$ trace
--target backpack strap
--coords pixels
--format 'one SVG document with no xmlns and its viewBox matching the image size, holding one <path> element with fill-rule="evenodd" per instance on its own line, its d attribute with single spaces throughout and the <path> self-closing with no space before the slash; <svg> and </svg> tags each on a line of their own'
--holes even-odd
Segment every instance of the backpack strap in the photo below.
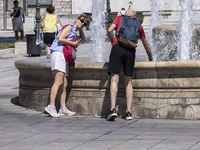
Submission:
<svg viewBox="0 0 200 150">
<path fill-rule="evenodd" d="M 67 24 L 63 26 L 61 30 L 63 30 L 65 27 L 70 25 L 71 24 Z"/>
</svg>

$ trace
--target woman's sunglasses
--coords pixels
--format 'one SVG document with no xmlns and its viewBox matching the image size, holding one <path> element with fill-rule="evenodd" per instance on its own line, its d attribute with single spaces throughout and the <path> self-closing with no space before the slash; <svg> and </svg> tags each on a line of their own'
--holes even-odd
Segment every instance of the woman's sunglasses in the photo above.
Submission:
<svg viewBox="0 0 200 150">
<path fill-rule="evenodd" d="M 83 19 L 78 19 L 82 22 L 80 23 L 84 23 L 84 26 L 87 26 L 87 22 L 86 24 Z"/>
</svg>

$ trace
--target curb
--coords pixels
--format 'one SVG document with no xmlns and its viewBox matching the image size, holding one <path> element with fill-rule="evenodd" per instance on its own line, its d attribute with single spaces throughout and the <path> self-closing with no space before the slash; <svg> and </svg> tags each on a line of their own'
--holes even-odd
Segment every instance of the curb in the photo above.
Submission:
<svg viewBox="0 0 200 150">
<path fill-rule="evenodd" d="M 6 49 L 0 50 L 0 55 L 4 55 L 14 53 L 15 48 L 8 48 L 10 49 Z"/>
</svg>

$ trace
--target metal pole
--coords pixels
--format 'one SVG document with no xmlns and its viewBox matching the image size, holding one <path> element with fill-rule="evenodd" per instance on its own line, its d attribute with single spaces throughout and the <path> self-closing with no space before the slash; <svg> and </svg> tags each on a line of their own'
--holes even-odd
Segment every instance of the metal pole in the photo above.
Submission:
<svg viewBox="0 0 200 150">
<path fill-rule="evenodd" d="M 131 2 L 133 1 L 129 0 L 129 4 L 128 9 L 130 9 L 131 8 L 133 3 Z"/>
<path fill-rule="evenodd" d="M 110 0 L 107 0 L 107 27 L 108 29 L 111 24 L 112 24 L 113 20 L 111 16 L 111 11 L 110 4 Z"/>
<path fill-rule="evenodd" d="M 3 22 L 5 32 L 7 29 L 7 17 L 6 8 L 7 4 L 6 6 L 6 0 L 4 0 L 3 3 Z"/>
<path fill-rule="evenodd" d="M 36 16 L 35 14 L 36 23 L 34 31 L 36 35 L 36 33 L 38 28 L 40 29 L 41 28 L 41 24 L 40 21 L 41 23 L 40 9 L 40 5 L 38 1 L 39 0 L 36 0 Z"/>
<path fill-rule="evenodd" d="M 23 0 L 23 5 L 25 12 L 25 16 L 28 16 L 28 4 L 27 0 Z"/>
</svg>

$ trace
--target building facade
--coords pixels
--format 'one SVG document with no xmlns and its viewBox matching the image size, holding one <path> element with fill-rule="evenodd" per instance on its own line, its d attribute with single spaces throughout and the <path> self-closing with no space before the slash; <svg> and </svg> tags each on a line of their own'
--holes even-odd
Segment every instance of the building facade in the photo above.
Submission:
<svg viewBox="0 0 200 150">
<path fill-rule="evenodd" d="M 55 14 L 59 15 L 72 14 L 72 0 L 38 0 L 40 3 L 40 9 L 41 17 L 43 18 L 46 13 L 46 7 L 49 5 L 53 5 L 55 8 Z M 26 16 L 25 30 L 30 30 L 33 28 L 34 28 L 35 15 L 36 11 L 35 7 L 36 5 L 36 0 L 18 0 L 19 2 L 19 6 L 24 8 L 23 9 L 25 10 Z M 15 0 L 0 0 L 0 30 L 2 30 L 5 28 L 4 25 L 6 20 L 6 28 L 8 30 L 12 29 L 11 19 L 13 19 L 10 16 L 10 10 L 13 6 L 13 1 Z M 6 19 L 5 18 L 6 16 Z"/>
<path fill-rule="evenodd" d="M 41 7 L 40 11 L 42 19 L 46 12 L 46 7 L 51 4 L 55 7 L 55 14 L 60 16 L 62 24 L 71 23 L 77 15 L 83 13 L 87 13 L 91 14 L 92 4 L 93 0 L 39 0 Z M 129 7 L 137 11 L 137 17 L 143 24 L 144 29 L 147 31 L 149 27 L 152 8 L 152 4 L 153 0 L 110 0 L 111 12 L 115 14 L 123 7 L 127 10 Z M 181 14 L 181 7 L 178 0 L 155 0 L 159 8 L 161 19 L 161 24 L 171 25 L 175 24 L 179 21 Z M 18 0 L 20 4 L 26 11 L 26 17 L 25 30 L 32 30 L 33 27 L 34 29 L 35 15 L 36 12 L 35 7 L 36 0 Z M 0 0 L 0 30 L 4 29 L 4 24 L 6 20 L 6 29 L 12 29 L 11 21 L 11 17 L 9 15 L 9 11 L 13 6 L 13 0 Z M 195 23 L 200 24 L 200 0 L 194 0 L 193 10 Z M 5 9 L 6 11 L 6 18 L 8 19 L 5 19 Z M 104 0 L 105 4 L 106 9 L 106 0 Z M 130 6 L 130 1 L 132 3 Z"/>
</svg>

